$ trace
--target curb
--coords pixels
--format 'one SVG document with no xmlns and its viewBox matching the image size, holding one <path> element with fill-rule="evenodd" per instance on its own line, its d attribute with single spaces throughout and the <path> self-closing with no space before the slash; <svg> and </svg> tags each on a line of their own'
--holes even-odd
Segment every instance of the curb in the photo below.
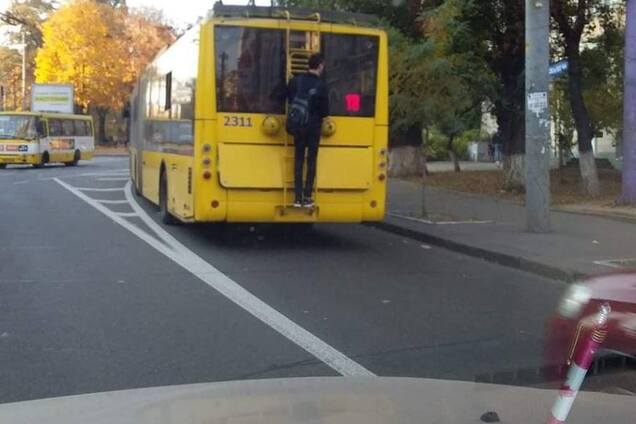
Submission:
<svg viewBox="0 0 636 424">
<path fill-rule="evenodd" d="M 429 234 L 425 232 L 411 229 L 384 221 L 375 223 L 368 223 L 369 226 L 388 232 L 431 244 L 452 251 L 481 259 L 504 266 L 531 273 L 537 275 L 570 283 L 582 279 L 586 275 L 574 271 L 570 271 L 520 257 L 493 251 L 450 240 Z"/>
</svg>

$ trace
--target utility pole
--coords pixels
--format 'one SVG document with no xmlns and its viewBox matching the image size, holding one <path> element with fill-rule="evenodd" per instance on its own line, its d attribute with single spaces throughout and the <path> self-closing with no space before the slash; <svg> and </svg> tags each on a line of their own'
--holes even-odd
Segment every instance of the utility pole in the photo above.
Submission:
<svg viewBox="0 0 636 424">
<path fill-rule="evenodd" d="M 526 79 L 525 143 L 526 181 L 526 230 L 533 233 L 546 233 L 551 231 L 550 218 L 550 122 L 550 115 L 548 98 L 549 86 L 549 58 L 550 0 L 526 0 L 526 69 L 525 73 Z"/>
<path fill-rule="evenodd" d="M 24 29 L 21 34 L 22 48 L 22 111 L 26 111 L 27 107 L 26 90 L 26 53 L 27 47 L 26 43 Z"/>
</svg>

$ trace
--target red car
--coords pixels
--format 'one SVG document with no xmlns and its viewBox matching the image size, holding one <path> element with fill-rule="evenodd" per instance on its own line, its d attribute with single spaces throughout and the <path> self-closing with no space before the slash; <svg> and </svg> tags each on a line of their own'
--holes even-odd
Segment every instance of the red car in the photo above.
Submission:
<svg viewBox="0 0 636 424">
<path fill-rule="evenodd" d="M 591 324 L 601 305 L 608 302 L 612 311 L 609 317 L 607 338 L 601 347 L 600 355 L 612 353 L 630 357 L 636 356 L 636 272 L 624 272 L 593 277 L 584 282 L 570 285 L 565 292 L 554 315 L 548 322 L 546 341 L 545 357 L 549 378 L 563 378 L 573 351 L 581 339 L 590 335 L 591 331 Z"/>
</svg>

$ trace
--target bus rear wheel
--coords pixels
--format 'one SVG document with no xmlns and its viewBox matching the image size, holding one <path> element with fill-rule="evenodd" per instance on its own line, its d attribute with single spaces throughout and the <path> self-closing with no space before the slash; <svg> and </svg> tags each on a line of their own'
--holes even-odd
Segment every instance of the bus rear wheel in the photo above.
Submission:
<svg viewBox="0 0 636 424">
<path fill-rule="evenodd" d="M 65 166 L 77 166 L 78 163 L 81 157 L 81 154 L 79 150 L 76 150 L 74 153 L 74 157 L 72 161 L 68 162 L 64 162 Z"/>
<path fill-rule="evenodd" d="M 162 222 L 167 225 L 174 225 L 178 223 L 177 219 L 169 212 L 167 202 L 168 204 L 168 189 L 167 180 L 165 172 L 161 172 L 160 179 L 159 201 L 159 205 L 160 217 Z"/>
</svg>

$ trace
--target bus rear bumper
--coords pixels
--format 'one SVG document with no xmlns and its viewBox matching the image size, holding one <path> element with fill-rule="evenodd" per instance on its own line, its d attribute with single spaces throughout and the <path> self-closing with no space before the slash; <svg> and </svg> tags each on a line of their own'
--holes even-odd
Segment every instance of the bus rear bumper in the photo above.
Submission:
<svg viewBox="0 0 636 424">
<path fill-rule="evenodd" d="M 41 161 L 41 154 L 25 154 L 23 155 L 0 155 L 0 164 L 17 164 L 15 165 L 24 164 L 39 164 Z"/>
<path fill-rule="evenodd" d="M 355 223 L 381 221 L 385 215 L 382 207 L 372 213 L 365 213 L 362 203 L 317 203 L 315 207 L 311 208 L 304 207 L 300 208 L 273 204 L 268 202 L 261 203 L 257 202 L 230 202 L 227 206 L 227 215 L 225 220 L 229 222 L 246 223 Z"/>
</svg>

